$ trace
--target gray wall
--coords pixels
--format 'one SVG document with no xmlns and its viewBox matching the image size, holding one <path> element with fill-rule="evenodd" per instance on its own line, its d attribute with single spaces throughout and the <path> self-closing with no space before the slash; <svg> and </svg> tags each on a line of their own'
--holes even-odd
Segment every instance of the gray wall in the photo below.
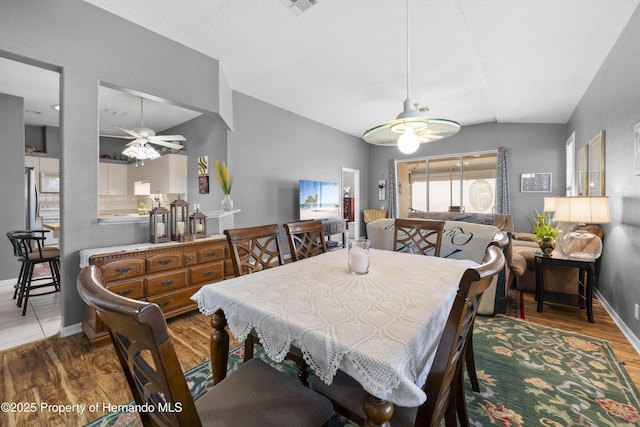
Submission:
<svg viewBox="0 0 640 427">
<path fill-rule="evenodd" d="M 370 177 L 367 190 L 372 204 L 366 207 L 379 208 L 377 193 L 378 179 L 388 179 L 389 161 L 394 158 L 399 160 L 440 155 L 489 150 L 495 150 L 499 147 L 506 147 L 508 151 L 509 178 L 511 201 L 511 210 L 516 231 L 529 231 L 529 225 L 526 219 L 534 208 L 541 212 L 543 207 L 543 197 L 565 195 L 565 158 L 564 149 L 566 137 L 566 125 L 542 124 L 509 124 L 487 123 L 463 127 L 458 134 L 444 140 L 427 144 L 422 144 L 416 154 L 404 155 L 394 147 L 372 147 Z M 532 172 L 552 172 L 552 193 L 520 193 L 520 174 Z"/>
<path fill-rule="evenodd" d="M 0 279 L 17 278 L 19 270 L 19 264 L 14 257 L 12 249 L 5 236 L 7 231 L 24 229 L 24 185 L 22 180 L 24 176 L 24 142 L 25 129 L 23 117 L 24 111 L 24 105 L 23 98 L 4 94 L 0 94 L 0 146 L 2 150 L 2 156 L 0 156 L 0 201 L 0 223 L 3 228 L 1 235 L 3 241 L 0 245 Z M 12 159 L 4 163 L 3 159 Z"/>
<path fill-rule="evenodd" d="M 62 325 L 67 326 L 80 322 L 84 316 L 84 304 L 76 293 L 75 280 L 79 270 L 78 251 L 91 245 L 105 246 L 143 241 L 148 237 L 143 227 L 135 225 L 119 225 L 101 226 L 97 224 L 98 189 L 98 85 L 100 81 L 150 94 L 211 115 L 221 115 L 231 124 L 232 113 L 228 91 L 228 85 L 217 61 L 78 0 L 60 0 L 53 2 L 30 0 L 8 0 L 3 2 L 0 17 L 0 55 L 37 65 L 41 63 L 54 70 L 63 70 L 61 81 L 61 202 L 62 229 L 61 234 L 62 278 Z M 23 138 L 18 147 L 0 157 L 0 170 L 22 176 Z M 2 217 L 19 217 L 22 211 L 22 195 L 17 193 L 3 200 L 3 205 L 9 208 Z M 3 235 L 8 223 L 1 224 Z M 21 139 L 24 126 L 21 119 Z M 3 278 L 11 278 L 2 271 Z"/>
<path fill-rule="evenodd" d="M 295 221 L 299 219 L 298 195 L 299 179 L 305 179 L 341 182 L 342 167 L 361 170 L 361 183 L 368 183 L 369 155 L 370 146 L 362 140 L 240 93 L 233 91 L 234 120 L 234 130 L 229 133 L 228 159 L 231 174 L 234 178 L 234 186 L 231 194 L 235 206 L 243 211 L 235 219 L 236 226 L 247 226 Z M 368 205 L 367 192 L 362 188 L 361 193 L 363 207 Z"/>
<path fill-rule="evenodd" d="M 601 130 L 605 130 L 605 190 L 610 199 L 612 223 L 604 226 L 605 236 L 600 281 L 598 289 L 635 336 L 640 338 L 640 323 L 634 317 L 634 304 L 640 304 L 640 287 L 637 282 L 640 275 L 640 263 L 636 262 L 640 249 L 640 176 L 634 175 L 634 125 L 640 122 L 640 44 L 640 9 L 637 9 L 571 117 L 567 129 L 568 134 L 575 131 L 577 148 L 582 147 Z"/>
</svg>

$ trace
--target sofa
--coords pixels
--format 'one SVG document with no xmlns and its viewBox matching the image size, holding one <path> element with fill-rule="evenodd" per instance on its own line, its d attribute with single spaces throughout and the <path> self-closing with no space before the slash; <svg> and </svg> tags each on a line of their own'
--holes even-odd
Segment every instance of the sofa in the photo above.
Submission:
<svg viewBox="0 0 640 427">
<path fill-rule="evenodd" d="M 483 315 L 494 315 L 498 313 L 504 313 L 506 309 L 506 295 L 512 279 L 511 269 L 508 265 L 510 254 L 510 248 L 508 234 L 513 228 L 511 215 L 446 212 L 415 212 L 409 217 L 416 218 L 444 220 L 445 222 L 440 256 L 457 259 L 470 259 L 476 262 L 480 263 L 489 244 L 498 244 L 502 247 L 508 262 L 504 270 L 494 281 L 483 297 L 478 312 Z M 394 218 L 378 219 L 367 224 L 367 235 L 371 243 L 372 248 L 388 250 L 393 250 L 394 232 Z"/>
<path fill-rule="evenodd" d="M 511 240 L 512 258 L 510 264 L 517 289 L 527 291 L 534 292 L 536 285 L 535 262 L 534 252 L 539 251 L 535 235 L 528 233 L 512 233 Z M 544 279 L 545 295 L 548 291 L 551 296 L 550 300 L 557 300 L 562 302 L 579 304 L 578 291 L 578 270 L 574 268 L 553 266 L 544 269 Z M 586 225 L 585 229 L 603 239 L 604 231 L 596 225 Z M 570 231 L 571 227 L 567 224 L 560 224 L 556 226 L 561 229 L 563 233 Z M 599 262 L 596 261 L 596 276 L 599 270 Z M 559 242 L 556 251 L 562 251 L 561 245 Z"/>
</svg>

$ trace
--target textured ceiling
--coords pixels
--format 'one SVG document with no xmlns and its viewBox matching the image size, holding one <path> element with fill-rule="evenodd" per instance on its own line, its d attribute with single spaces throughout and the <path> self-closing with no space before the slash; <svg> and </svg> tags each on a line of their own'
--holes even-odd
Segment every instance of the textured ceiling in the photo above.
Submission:
<svg viewBox="0 0 640 427">
<path fill-rule="evenodd" d="M 233 89 L 359 137 L 367 128 L 395 118 L 407 96 L 406 47 L 406 3 L 396 0 L 319 0 L 318 4 L 300 15 L 294 14 L 278 0 L 192 0 L 185 2 L 170 0 L 84 0 L 90 3 L 219 60 Z M 640 0 L 485 0 L 410 0 L 411 99 L 432 109 L 427 115 L 455 120 L 464 125 L 495 121 L 503 123 L 565 123 L 568 119 Z"/>
</svg>

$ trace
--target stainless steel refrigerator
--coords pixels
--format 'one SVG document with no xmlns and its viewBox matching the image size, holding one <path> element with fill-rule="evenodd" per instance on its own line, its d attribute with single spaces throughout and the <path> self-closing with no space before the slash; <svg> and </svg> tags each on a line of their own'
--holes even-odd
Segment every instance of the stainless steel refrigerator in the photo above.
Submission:
<svg viewBox="0 0 640 427">
<path fill-rule="evenodd" d="M 34 168 L 26 167 L 25 170 L 25 176 L 24 180 L 25 184 L 25 229 L 36 229 L 42 227 L 37 227 L 38 213 L 38 197 L 36 184 L 37 180 L 36 174 Z"/>
</svg>

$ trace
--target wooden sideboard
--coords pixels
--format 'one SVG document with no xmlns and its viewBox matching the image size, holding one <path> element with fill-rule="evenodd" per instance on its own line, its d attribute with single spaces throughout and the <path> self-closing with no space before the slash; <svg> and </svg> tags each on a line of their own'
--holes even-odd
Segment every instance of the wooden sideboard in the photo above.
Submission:
<svg viewBox="0 0 640 427">
<path fill-rule="evenodd" d="M 135 249 L 136 245 L 123 246 L 109 252 L 96 253 L 88 257 L 88 264 L 95 265 L 100 268 L 107 287 L 110 291 L 129 298 L 153 302 L 159 305 L 167 319 L 197 309 L 197 305 L 189 298 L 203 285 L 235 276 L 226 239 L 222 236 L 181 243 L 175 242 L 156 244 L 137 245 L 142 247 Z M 93 309 L 87 307 L 85 319 L 82 324 L 82 329 L 91 342 L 93 349 L 110 343 L 110 337 L 104 325 Z M 97 249 L 86 251 L 101 252 Z"/>
</svg>

